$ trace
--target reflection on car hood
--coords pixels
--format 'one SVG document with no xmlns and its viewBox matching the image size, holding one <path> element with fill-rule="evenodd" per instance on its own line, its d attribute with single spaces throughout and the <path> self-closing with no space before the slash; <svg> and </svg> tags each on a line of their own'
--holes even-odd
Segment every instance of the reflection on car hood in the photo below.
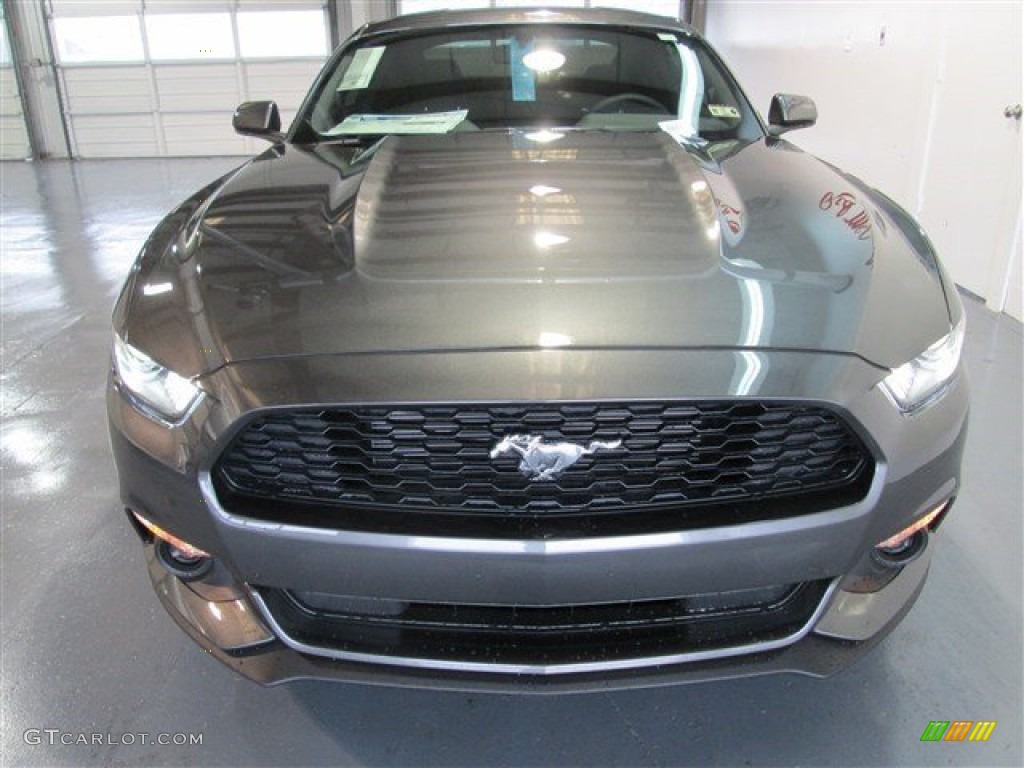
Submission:
<svg viewBox="0 0 1024 768">
<path fill-rule="evenodd" d="M 277 147 L 231 176 L 194 218 L 199 234 L 144 265 L 135 280 L 133 302 L 146 302 L 145 312 L 130 312 L 127 335 L 156 358 L 189 375 L 211 370 L 226 362 L 295 355 L 552 347 L 788 349 L 856 354 L 880 366 L 898 366 L 936 340 L 948 327 L 947 307 L 933 261 L 915 253 L 865 188 L 787 143 L 772 139 L 749 144 L 686 148 L 664 133 L 571 132 L 534 134 L 482 132 L 388 138 L 368 150 L 333 145 Z M 169 284 L 174 290 L 147 290 L 147 286 Z"/>
</svg>

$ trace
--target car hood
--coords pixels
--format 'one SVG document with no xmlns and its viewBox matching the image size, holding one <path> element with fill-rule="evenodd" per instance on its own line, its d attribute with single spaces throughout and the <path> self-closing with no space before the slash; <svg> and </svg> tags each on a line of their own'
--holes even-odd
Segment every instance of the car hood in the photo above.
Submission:
<svg viewBox="0 0 1024 768">
<path fill-rule="evenodd" d="M 853 354 L 879 366 L 897 367 L 948 331 L 949 317 L 935 258 L 915 251 L 871 190 L 782 140 L 686 147 L 666 133 L 565 132 L 488 132 L 388 138 L 367 149 L 332 145 L 275 147 L 188 202 L 155 233 L 127 289 L 124 335 L 154 358 L 190 376 L 236 361 L 309 355 L 524 349 L 551 347 L 788 350 Z"/>
</svg>

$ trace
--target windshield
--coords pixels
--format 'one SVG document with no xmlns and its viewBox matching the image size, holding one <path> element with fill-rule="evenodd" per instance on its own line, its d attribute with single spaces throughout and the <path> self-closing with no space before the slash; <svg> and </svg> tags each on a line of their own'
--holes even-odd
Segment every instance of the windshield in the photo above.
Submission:
<svg viewBox="0 0 1024 768">
<path fill-rule="evenodd" d="M 558 127 L 588 130 L 651 131 L 664 124 L 680 136 L 710 140 L 755 138 L 760 135 L 760 126 L 739 90 L 701 43 L 677 33 L 603 27 L 530 25 L 459 29 L 368 39 L 346 49 L 315 95 L 300 122 L 298 141 L 357 135 L 415 134 L 473 130 Z"/>
</svg>

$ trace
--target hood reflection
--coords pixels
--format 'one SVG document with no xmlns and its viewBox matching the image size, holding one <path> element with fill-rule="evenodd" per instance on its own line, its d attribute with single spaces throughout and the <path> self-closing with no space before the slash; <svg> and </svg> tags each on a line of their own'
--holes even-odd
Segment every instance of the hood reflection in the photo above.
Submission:
<svg viewBox="0 0 1024 768">
<path fill-rule="evenodd" d="M 230 361 L 336 353 L 402 353 L 419 350 L 662 348 L 736 348 L 735 392 L 754 392 L 766 373 L 762 349 L 854 351 L 863 339 L 860 320 L 872 302 L 891 302 L 893 282 L 872 279 L 882 245 L 900 269 L 908 269 L 903 241 L 892 242 L 878 229 L 862 240 L 846 221 L 819 207 L 824 190 L 843 190 L 844 180 L 811 156 L 730 142 L 693 150 L 662 133 L 567 132 L 545 148 L 520 133 L 471 132 L 386 138 L 367 149 L 342 145 L 288 146 L 264 154 L 227 183 L 202 216 L 199 245 L 189 263 L 156 262 L 136 288 L 152 305 L 146 325 L 131 329 L 151 354 L 177 355 L 184 373 L 208 370 Z M 891 335 L 876 334 L 864 356 L 884 364 L 907 356 L 891 346 Z M 198 351 L 187 356 L 169 338 L 170 327 L 190 334 Z M 933 286 L 908 280 L 909 290 L 931 297 Z M 153 295 L 154 287 L 168 282 L 183 288 Z"/>
</svg>

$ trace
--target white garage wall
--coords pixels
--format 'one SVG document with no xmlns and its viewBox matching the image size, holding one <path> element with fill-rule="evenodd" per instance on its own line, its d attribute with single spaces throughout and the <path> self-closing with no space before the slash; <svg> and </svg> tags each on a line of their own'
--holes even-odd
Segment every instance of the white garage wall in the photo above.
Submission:
<svg viewBox="0 0 1024 768">
<path fill-rule="evenodd" d="M 708 4 L 705 35 L 731 67 L 759 111 L 766 116 L 772 93 L 783 92 L 806 94 L 815 100 L 820 115 L 817 127 L 787 135 L 795 143 L 876 185 L 910 210 L 914 210 L 923 161 L 922 138 L 927 133 L 932 83 L 938 60 L 941 20 L 928 3 L 845 3 L 712 2 Z M 884 26 L 884 45 L 879 43 Z"/>
<path fill-rule="evenodd" d="M 921 219 L 956 281 L 987 300 L 993 309 L 1003 309 L 1011 290 L 1013 234 L 1021 206 L 1020 161 L 1020 123 L 1002 117 L 1003 105 L 1021 101 L 1021 4 L 996 2 L 825 2 L 819 3 L 732 0 L 707 4 L 706 35 L 729 63 L 762 114 L 766 114 L 772 93 L 788 91 L 812 96 L 819 108 L 818 126 L 786 135 L 795 143 L 880 188 Z"/>
<path fill-rule="evenodd" d="M 52 0 L 50 23 L 73 154 L 79 158 L 253 154 L 263 142 L 238 136 L 231 128 L 231 114 L 241 101 L 273 98 L 281 108 L 283 125 L 287 127 L 330 49 L 327 14 L 321 0 L 144 0 L 98 1 Z"/>
</svg>

